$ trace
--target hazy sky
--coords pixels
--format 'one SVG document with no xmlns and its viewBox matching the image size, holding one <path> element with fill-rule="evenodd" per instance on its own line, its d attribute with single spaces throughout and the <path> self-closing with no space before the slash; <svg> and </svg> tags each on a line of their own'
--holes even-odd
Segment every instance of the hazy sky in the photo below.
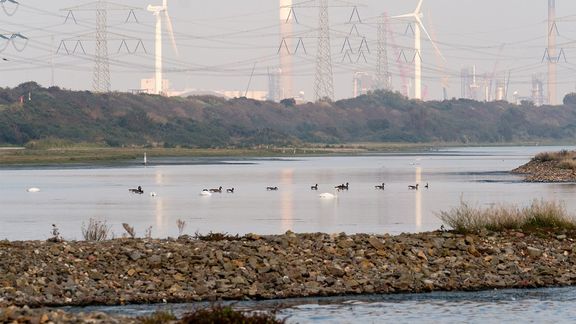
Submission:
<svg viewBox="0 0 576 324">
<path fill-rule="evenodd" d="M 546 65 L 541 62 L 546 45 L 547 0 L 424 0 L 424 21 L 446 59 L 446 64 L 435 54 L 428 41 L 424 41 L 423 58 L 424 88 L 428 99 L 441 98 L 441 78 L 449 78 L 448 96 L 460 96 L 460 71 L 462 67 L 476 65 L 479 75 L 502 75 L 510 73 L 510 92 L 517 91 L 522 95 L 529 95 L 532 74 L 541 73 L 545 79 Z M 209 1 L 169 0 L 169 10 L 173 20 L 180 55 L 176 56 L 165 37 L 166 71 L 174 89 L 226 90 L 246 90 L 253 66 L 255 71 L 250 90 L 267 90 L 267 71 L 278 67 L 279 28 L 278 0 L 213 0 Z M 0 61 L 1 86 L 12 86 L 32 79 L 43 85 L 50 85 L 53 65 L 55 85 L 73 89 L 91 89 L 94 57 L 94 12 L 75 11 L 78 24 L 64 23 L 67 12 L 59 9 L 79 5 L 85 2 L 65 0 L 19 0 L 22 4 L 12 17 L 0 10 L 0 17 L 4 34 L 20 32 L 30 38 L 26 48 L 21 52 L 22 41 L 6 47 L 1 55 L 9 61 Z M 330 16 L 336 98 L 352 96 L 352 76 L 355 71 L 374 71 L 376 56 L 376 17 L 385 11 L 389 16 L 411 12 L 418 0 L 390 0 L 334 1 Z M 114 11 L 109 14 L 109 31 L 114 34 L 109 42 L 111 62 L 112 89 L 122 91 L 139 88 L 139 79 L 153 76 L 154 17 L 144 9 L 149 3 L 161 5 L 161 0 L 149 1 L 125 0 L 116 3 L 143 8 L 136 13 L 140 23 L 123 24 L 129 11 Z M 307 52 L 301 51 L 295 57 L 295 90 L 304 92 L 307 99 L 312 100 L 317 26 L 317 8 L 300 4 L 295 10 L 299 22 L 294 31 L 304 42 Z M 576 88 L 576 17 L 558 23 L 560 35 L 557 41 L 567 56 L 560 64 L 558 82 L 560 97 Z M 413 45 L 413 35 L 406 31 L 406 23 L 390 23 L 389 62 L 395 90 L 399 90 L 402 79 L 397 60 L 399 50 L 403 48 L 409 60 Z M 363 23 L 357 25 L 360 34 L 366 37 L 370 50 L 368 62 L 350 63 L 340 50 L 352 27 L 348 22 L 355 4 Z M 558 17 L 576 15 L 576 1 L 557 0 Z M 130 54 L 121 45 L 123 39 L 141 39 L 147 51 Z M 62 47 L 56 55 L 52 54 L 64 39 L 70 52 L 74 49 L 76 36 L 81 36 L 85 55 L 78 46 L 76 54 L 67 55 Z M 353 48 L 360 44 L 362 37 L 349 37 Z M 407 80 L 412 76 L 411 65 L 406 63 Z M 133 40 L 126 43 L 134 49 L 137 43 Z M 4 4 L 7 11 L 14 9 L 10 4 Z M 299 1 L 309 4 L 315 1 Z"/>
</svg>

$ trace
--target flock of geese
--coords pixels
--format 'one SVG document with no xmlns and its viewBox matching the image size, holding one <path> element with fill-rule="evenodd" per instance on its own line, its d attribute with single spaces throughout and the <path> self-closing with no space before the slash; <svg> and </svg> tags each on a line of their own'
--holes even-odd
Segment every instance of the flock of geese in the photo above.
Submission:
<svg viewBox="0 0 576 324">
<path fill-rule="evenodd" d="M 319 194 L 319 198 L 324 199 L 333 199 L 337 198 L 337 192 L 344 190 L 349 190 L 349 184 L 347 181 L 345 184 L 341 184 L 334 187 L 335 191 L 334 193 L 327 192 Z M 223 193 L 224 191 L 223 187 L 219 186 L 218 188 L 207 189 L 203 189 L 200 194 L 202 196 L 210 196 L 214 193 Z M 135 194 L 144 194 L 144 191 L 140 185 L 136 188 L 132 188 L 128 189 L 129 192 Z M 40 192 L 40 188 L 33 187 L 27 189 L 27 192 L 35 193 Z M 419 183 L 414 185 L 408 185 L 408 190 L 419 190 Z M 277 191 L 280 189 L 276 186 L 269 186 L 265 188 L 268 191 Z M 376 190 L 385 190 L 385 183 L 374 186 Z M 228 188 L 224 192 L 232 194 L 236 191 L 234 187 Z M 309 188 L 313 191 L 318 191 L 320 185 L 316 184 Z M 156 192 L 151 192 L 149 196 L 156 196 Z M 430 184 L 426 183 L 424 188 L 428 189 Z"/>
<path fill-rule="evenodd" d="M 341 184 L 334 187 L 334 193 L 326 192 L 319 194 L 319 198 L 324 199 L 336 199 L 339 191 L 345 190 L 349 190 L 349 184 L 347 181 L 345 184 Z M 218 188 L 207 189 L 203 189 L 200 193 L 201 196 L 210 196 L 215 193 L 223 193 L 224 191 L 223 187 L 219 186 Z M 136 187 L 138 188 L 129 189 L 128 188 L 129 192 L 136 194 L 143 194 L 144 192 L 141 186 Z M 381 183 L 381 184 L 373 186 L 377 190 L 385 190 L 385 183 Z M 414 185 L 408 185 L 408 190 L 419 190 L 419 185 L 418 183 Z M 269 186 L 265 188 L 268 191 L 276 191 L 280 189 L 276 186 Z M 234 187 L 228 188 L 224 192 L 232 194 L 236 191 Z M 315 184 L 310 187 L 311 191 L 316 191 L 319 189 L 319 185 Z M 428 189 L 430 184 L 426 183 L 424 188 Z M 153 192 L 149 195 L 156 196 L 156 193 Z"/>
</svg>

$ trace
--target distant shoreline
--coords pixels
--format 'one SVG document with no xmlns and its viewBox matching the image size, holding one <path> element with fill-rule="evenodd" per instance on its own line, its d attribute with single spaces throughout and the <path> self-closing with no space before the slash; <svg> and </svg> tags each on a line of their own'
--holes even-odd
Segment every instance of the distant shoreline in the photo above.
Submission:
<svg viewBox="0 0 576 324">
<path fill-rule="evenodd" d="M 145 152 L 148 160 L 153 165 L 154 159 L 163 158 L 270 158 L 295 157 L 330 156 L 342 156 L 376 154 L 429 152 L 444 148 L 467 147 L 539 146 L 539 143 L 528 143 L 484 144 L 465 145 L 458 143 L 362 143 L 340 144 L 311 144 L 295 147 L 281 147 L 265 146 L 250 148 L 225 148 L 203 149 L 175 148 L 143 148 L 139 147 L 123 148 L 80 146 L 75 146 L 60 148 L 30 149 L 21 147 L 0 147 L 0 167 L 6 166 L 69 165 L 100 165 L 110 163 L 129 165 L 142 165 Z"/>
</svg>

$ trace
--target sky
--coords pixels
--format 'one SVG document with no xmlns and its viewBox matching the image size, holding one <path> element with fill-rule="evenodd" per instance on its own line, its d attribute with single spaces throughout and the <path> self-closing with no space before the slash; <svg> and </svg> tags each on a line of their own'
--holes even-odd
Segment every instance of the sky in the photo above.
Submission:
<svg viewBox="0 0 576 324">
<path fill-rule="evenodd" d="M 517 92 L 521 96 L 530 96 L 532 75 L 540 74 L 546 80 L 546 64 L 542 62 L 547 42 L 547 0 L 423 0 L 424 23 L 446 60 L 435 54 L 429 41 L 423 38 L 422 62 L 424 95 L 426 100 L 442 98 L 442 79 L 447 83 L 448 97 L 460 97 L 460 72 L 463 67 L 475 66 L 479 79 L 509 75 L 510 93 Z M 280 39 L 279 3 L 275 0 L 214 0 L 208 1 L 168 0 L 169 13 L 173 21 L 178 54 L 171 48 L 169 38 L 164 34 L 165 72 L 173 90 L 268 90 L 268 72 L 278 68 Z M 44 86 L 54 85 L 73 90 L 92 90 L 94 51 L 95 12 L 74 10 L 77 24 L 66 18 L 68 11 L 63 9 L 85 4 L 81 1 L 59 0 L 18 0 L 22 4 L 17 8 L 12 4 L 4 2 L 0 15 L 3 34 L 21 33 L 29 38 L 28 42 L 18 39 L 0 44 L 0 57 L 7 59 L 0 62 L 0 86 L 13 87 L 25 81 L 35 81 Z M 331 47 L 336 99 L 352 97 L 352 79 L 355 72 L 374 72 L 376 65 L 377 17 L 385 12 L 389 17 L 414 11 L 418 0 L 331 0 L 330 17 Z M 130 10 L 109 11 L 108 20 L 111 87 L 118 92 L 140 88 L 140 79 L 153 77 L 154 68 L 154 16 L 144 8 L 149 4 L 160 5 L 161 1 L 122 0 L 114 3 L 141 8 L 134 11 L 138 22 L 132 18 L 126 23 Z M 294 28 L 294 36 L 303 41 L 306 51 L 300 50 L 294 56 L 294 88 L 309 100 L 315 99 L 313 89 L 318 13 L 315 1 L 294 0 L 294 8 L 298 21 Z M 565 93 L 576 91 L 576 1 L 556 0 L 557 15 L 564 18 L 558 22 L 558 44 L 565 54 L 561 59 L 557 82 L 560 101 Z M 394 90 L 400 90 L 403 83 L 412 84 L 412 63 L 403 62 L 403 52 L 410 61 L 414 51 L 413 35 L 405 22 L 389 19 L 388 45 L 389 67 Z M 342 51 L 347 36 L 354 49 L 366 38 L 369 50 L 365 61 L 353 56 L 352 62 Z M 356 7 L 362 22 L 349 20 Z M 349 36 L 354 24 L 359 31 Z M 140 39 L 143 45 L 135 51 Z"/>
</svg>

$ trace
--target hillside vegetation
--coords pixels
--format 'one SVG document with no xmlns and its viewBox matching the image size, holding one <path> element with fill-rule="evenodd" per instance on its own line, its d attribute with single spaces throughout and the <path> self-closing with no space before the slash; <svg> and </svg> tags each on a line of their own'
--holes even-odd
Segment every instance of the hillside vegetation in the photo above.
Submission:
<svg viewBox="0 0 576 324">
<path fill-rule="evenodd" d="M 182 147 L 202 148 L 215 147 L 247 147 L 264 144 L 282 146 L 305 142 L 311 143 L 380 142 L 422 143 L 443 142 L 468 144 L 473 143 L 501 143 L 533 141 L 557 141 L 573 139 L 576 134 L 576 102 L 573 95 L 568 95 L 563 106 L 547 107 L 535 107 L 527 104 L 518 106 L 503 102 L 484 103 L 467 100 L 434 101 L 428 102 L 409 100 L 397 93 L 379 91 L 352 99 L 295 105 L 288 101 L 284 104 L 269 102 L 261 102 L 243 98 L 229 100 L 208 96 L 181 98 L 166 98 L 158 96 L 121 93 L 96 94 L 86 91 L 68 91 L 56 87 L 44 88 L 32 82 L 10 89 L 0 89 L 0 145 L 38 145 L 44 141 L 56 143 L 89 143 L 114 147 L 133 146 Z M 20 105 L 20 96 L 26 100 Z M 27 100 L 30 92 L 32 101 Z"/>
</svg>

